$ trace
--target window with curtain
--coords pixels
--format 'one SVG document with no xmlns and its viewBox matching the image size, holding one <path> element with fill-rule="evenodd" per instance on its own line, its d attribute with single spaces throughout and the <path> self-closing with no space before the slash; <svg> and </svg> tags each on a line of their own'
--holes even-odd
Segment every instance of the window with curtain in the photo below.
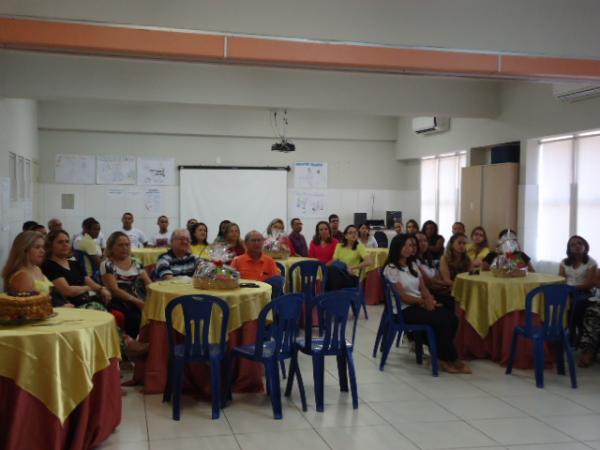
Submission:
<svg viewBox="0 0 600 450">
<path fill-rule="evenodd" d="M 597 178 L 600 166 L 600 131 L 540 141 L 539 148 L 538 182 L 539 188 L 537 243 L 537 256 L 539 260 L 558 262 L 566 256 L 566 244 L 570 235 L 577 234 L 585 238 L 590 244 L 590 254 L 600 255 L 600 236 L 596 231 L 600 222 L 600 191 Z"/>
<path fill-rule="evenodd" d="M 466 166 L 466 151 L 421 159 L 421 223 L 427 220 L 433 220 L 438 224 L 440 233 L 444 235 L 450 232 L 452 224 L 460 218 L 460 199 L 461 169 Z"/>
</svg>

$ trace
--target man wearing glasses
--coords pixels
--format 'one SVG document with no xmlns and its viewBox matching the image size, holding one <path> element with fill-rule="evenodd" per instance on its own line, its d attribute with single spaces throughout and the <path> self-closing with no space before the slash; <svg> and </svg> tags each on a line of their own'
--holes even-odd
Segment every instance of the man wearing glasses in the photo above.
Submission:
<svg viewBox="0 0 600 450">
<path fill-rule="evenodd" d="M 168 279 L 178 276 L 193 276 L 196 264 L 198 260 L 198 256 L 191 253 L 191 241 L 189 233 L 187 229 L 176 229 L 171 236 L 171 249 L 159 257 L 156 267 L 156 274 L 161 280 Z"/>
<path fill-rule="evenodd" d="M 255 229 L 246 234 L 245 239 L 246 253 L 235 258 L 232 263 L 231 266 L 240 272 L 240 278 L 260 281 L 264 281 L 269 278 L 276 275 L 280 275 L 280 272 L 273 258 L 267 255 L 264 255 L 262 251 L 264 242 L 264 238 L 262 234 Z"/>
</svg>

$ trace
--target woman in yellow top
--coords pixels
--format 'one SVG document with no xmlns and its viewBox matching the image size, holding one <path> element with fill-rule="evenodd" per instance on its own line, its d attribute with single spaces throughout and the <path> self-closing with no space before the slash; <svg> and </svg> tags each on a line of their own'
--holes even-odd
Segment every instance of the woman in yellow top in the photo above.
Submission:
<svg viewBox="0 0 600 450">
<path fill-rule="evenodd" d="M 358 230 L 356 226 L 352 225 L 348 225 L 344 230 L 342 242 L 337 244 L 328 272 L 327 289 L 332 290 L 358 286 L 360 271 L 366 267 L 371 263 L 370 255 L 367 255 L 366 247 L 358 239 Z"/>
<path fill-rule="evenodd" d="M 29 292 L 36 291 L 42 293 L 49 294 L 52 284 L 41 271 L 40 266 L 44 261 L 45 255 L 44 244 L 45 242 L 42 234 L 35 231 L 23 231 L 14 240 L 5 266 L 2 272 L 5 290 L 10 293 Z"/>
<path fill-rule="evenodd" d="M 201 222 L 197 222 L 191 226 L 190 230 L 191 240 L 191 252 L 194 254 L 206 259 L 208 258 L 208 249 L 209 245 L 207 240 L 208 230 L 207 225 Z"/>
<path fill-rule="evenodd" d="M 471 233 L 471 242 L 466 247 L 466 251 L 469 258 L 471 260 L 472 268 L 480 268 L 484 259 L 490 252 L 486 231 L 482 226 L 476 226 Z"/>
</svg>

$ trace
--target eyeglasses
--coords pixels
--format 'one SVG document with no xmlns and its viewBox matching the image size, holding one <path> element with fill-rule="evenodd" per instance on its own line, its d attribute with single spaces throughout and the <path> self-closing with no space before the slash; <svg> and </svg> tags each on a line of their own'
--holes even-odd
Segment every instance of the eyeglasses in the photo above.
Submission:
<svg viewBox="0 0 600 450">
<path fill-rule="evenodd" d="M 188 243 L 192 241 L 188 238 L 182 237 L 177 237 L 175 238 L 174 239 L 174 240 L 178 240 L 184 242 L 188 242 Z"/>
</svg>

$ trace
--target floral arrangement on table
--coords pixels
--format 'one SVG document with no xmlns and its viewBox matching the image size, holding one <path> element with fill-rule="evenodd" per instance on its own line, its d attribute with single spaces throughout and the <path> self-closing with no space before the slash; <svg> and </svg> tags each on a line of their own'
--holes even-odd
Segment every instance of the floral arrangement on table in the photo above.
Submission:
<svg viewBox="0 0 600 450">
<path fill-rule="evenodd" d="M 498 255 L 492 263 L 491 268 L 492 274 L 497 277 L 502 277 L 506 278 L 515 277 L 525 277 L 527 273 L 527 264 L 522 260 L 520 248 L 515 235 L 511 230 L 500 239 L 497 249 Z"/>
<path fill-rule="evenodd" d="M 240 273 L 236 270 L 229 266 L 225 265 L 225 261 L 233 260 L 233 256 L 226 245 L 217 244 L 208 249 L 209 260 L 200 260 L 193 276 L 193 286 L 198 289 L 213 290 L 221 290 L 234 289 L 239 287 Z"/>
<path fill-rule="evenodd" d="M 272 235 L 267 237 L 263 245 L 263 253 L 275 259 L 287 259 L 290 255 L 289 244 L 289 240 L 284 233 L 275 233 Z"/>
</svg>

